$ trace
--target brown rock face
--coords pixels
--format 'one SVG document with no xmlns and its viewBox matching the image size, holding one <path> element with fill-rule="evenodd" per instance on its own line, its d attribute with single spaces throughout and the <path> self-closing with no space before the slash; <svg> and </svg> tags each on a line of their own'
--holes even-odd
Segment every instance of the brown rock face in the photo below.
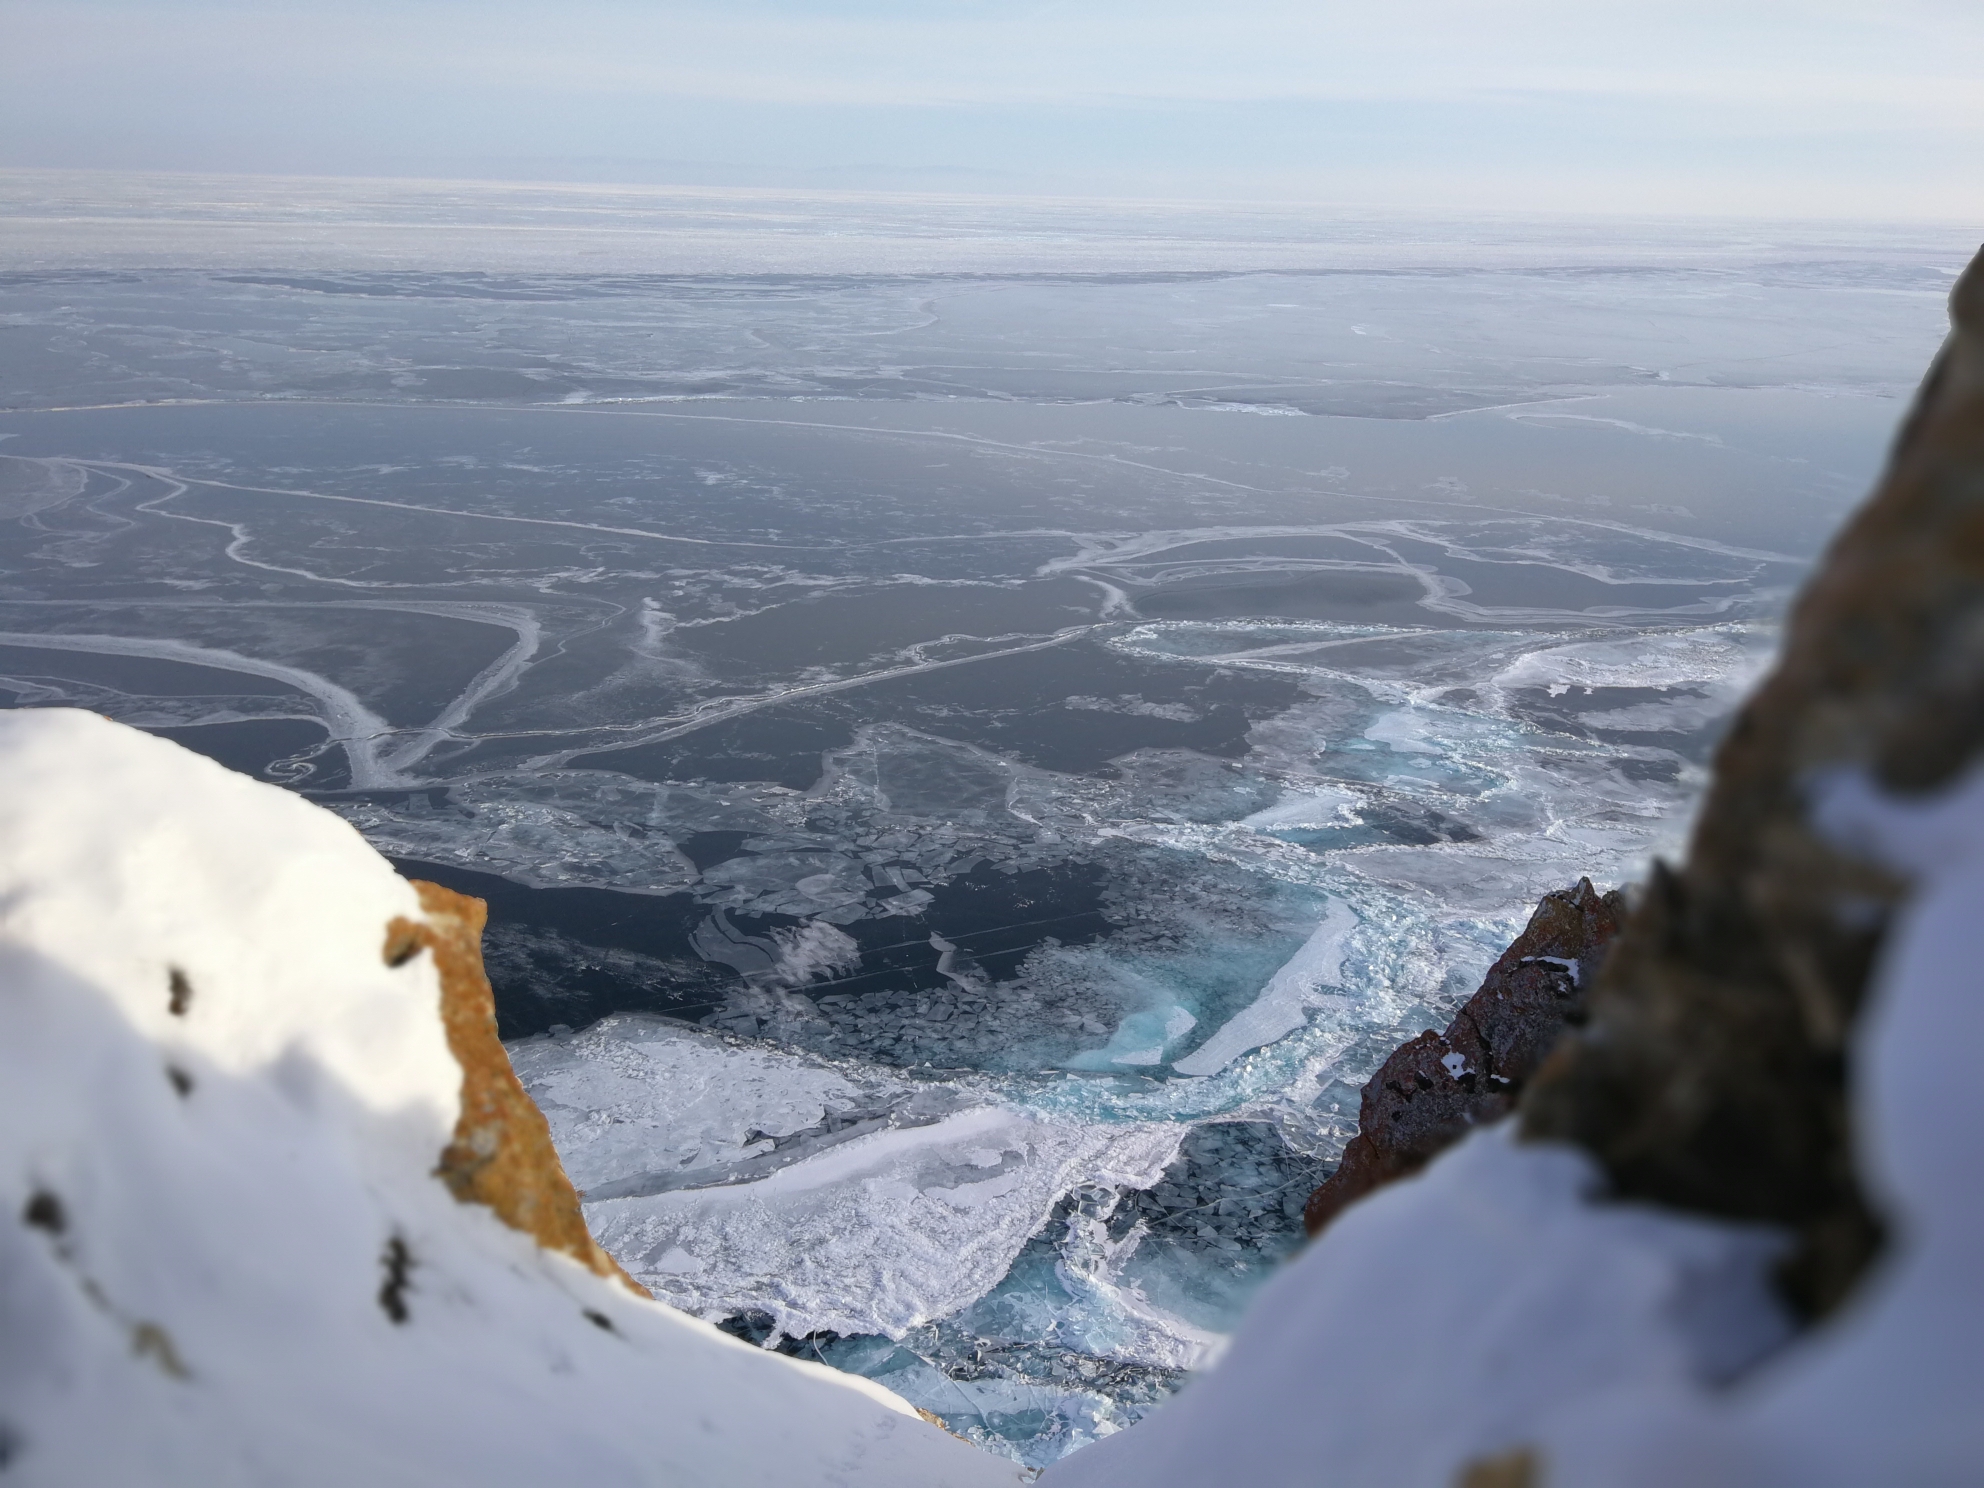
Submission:
<svg viewBox="0 0 1984 1488">
<path fill-rule="evenodd" d="M 461 1111 L 452 1140 L 443 1151 L 436 1172 L 459 1201 L 485 1203 L 508 1225 L 533 1237 L 540 1245 L 575 1258 L 600 1275 L 614 1277 L 643 1296 L 650 1295 L 594 1242 L 583 1220 L 578 1197 L 552 1145 L 547 1122 L 518 1082 L 497 1034 L 493 997 L 479 951 L 487 911 L 484 902 L 428 882 L 414 881 L 426 919 L 422 923 L 397 918 L 388 926 L 383 955 L 389 965 L 400 965 L 424 948 L 433 954 L 441 982 L 441 1010 L 449 1048 L 463 1069 Z"/>
<path fill-rule="evenodd" d="M 1624 916 L 1625 904 L 1617 890 L 1601 896 L 1586 879 L 1572 889 L 1546 894 L 1524 930 L 1489 971 L 1484 982 L 1443 1033 L 1426 1032 L 1396 1050 L 1362 1090 L 1359 1134 L 1349 1143 L 1337 1171 L 1308 1199 L 1303 1216 L 1309 1234 L 1319 1233 L 1343 1208 L 1377 1187 L 1414 1172 L 1477 1125 L 1495 1121 L 1514 1109 L 1522 1090 L 1572 1020 L 1582 1015 L 1587 989 Z"/>
<path fill-rule="evenodd" d="M 1791 615 L 1782 662 L 1740 715 L 1715 760 L 1715 778 L 1683 867 L 1657 871 L 1595 987 L 1588 1025 L 1558 1048 L 1522 1102 L 1525 1134 L 1582 1143 L 1605 1164 L 1618 1194 L 1736 1219 L 1776 1222 L 1796 1232 L 1799 1246 L 1782 1277 L 1789 1298 L 1815 1316 L 1842 1298 L 1878 1247 L 1879 1229 L 1854 1176 L 1847 1118 L 1847 1044 L 1875 959 L 1906 886 L 1827 840 L 1811 823 L 1812 790 L 1830 774 L 1859 770 L 1894 792 L 1924 792 L 1949 783 L 1984 747 L 1984 254 L 1957 283 L 1951 298 L 1953 332 L 1931 369 L 1876 493 L 1836 540 Z"/>
</svg>

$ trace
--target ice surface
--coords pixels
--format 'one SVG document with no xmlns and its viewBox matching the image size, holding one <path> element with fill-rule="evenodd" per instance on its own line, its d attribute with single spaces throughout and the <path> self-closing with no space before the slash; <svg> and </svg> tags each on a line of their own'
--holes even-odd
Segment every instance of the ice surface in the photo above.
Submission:
<svg viewBox="0 0 1984 1488">
<path fill-rule="evenodd" d="M 878 1072 L 859 1085 L 831 1066 L 684 1030 L 678 1025 L 621 1016 L 602 1021 L 583 1034 L 523 1042 L 512 1048 L 512 1063 L 542 1110 L 553 1119 L 565 1168 L 583 1195 L 603 1197 L 607 1189 L 651 1184 L 659 1188 L 730 1177 L 734 1164 L 777 1150 L 780 1139 L 825 1126 L 830 1108 L 845 1128 L 847 1112 L 870 1106 L 885 1112 L 906 1098 L 911 1088 Z"/>
<path fill-rule="evenodd" d="M 1955 240 L 1882 231 L 1351 223 L 1253 210 L 388 187 L 40 177 L 12 183 L 0 294 L 10 377 L 0 424 L 0 705 L 73 705 L 152 729 L 326 803 L 407 869 L 488 899 L 499 1016 L 623 1255 L 693 1307 L 840 1360 L 978 1397 L 972 1431 L 1037 1464 L 1136 1415 L 1214 1345 L 1298 1222 L 1262 1194 L 1335 1158 L 1365 1076 L 1399 1040 L 1446 1020 L 1540 894 L 1582 876 L 1623 883 L 1680 840 L 1728 711 L 1771 653 L 1784 599 L 1875 469 L 1904 395 L 1939 338 Z M 791 1249 L 831 1231 L 882 1237 L 843 1287 Z M 1261 1182 L 1210 1195 L 1197 1141 Z"/>
<path fill-rule="evenodd" d="M 1355 913 L 1340 900 L 1330 900 L 1321 923 L 1294 956 L 1274 973 L 1255 1002 L 1224 1024 L 1189 1056 L 1173 1061 L 1173 1067 L 1184 1076 L 1216 1074 L 1240 1055 L 1275 1041 L 1304 1025 L 1306 1008 L 1328 988 L 1340 988 L 1346 936 L 1359 922 Z"/>
<path fill-rule="evenodd" d="M 1754 644 L 1754 632 L 1742 628 L 1722 627 L 1637 638 L 1630 642 L 1584 642 L 1530 652 L 1495 676 L 1492 683 L 1503 689 L 1540 686 L 1557 696 L 1571 688 L 1626 687 L 1668 689 L 1692 683 L 1709 683 L 1746 690 L 1768 660 L 1768 651 Z"/>
<path fill-rule="evenodd" d="M 452 292 L 491 308 L 527 307 L 538 296 L 490 275 L 555 276 L 582 261 L 607 288 L 626 275 L 765 276 L 796 298 L 790 275 L 1094 274 L 1108 276 L 1391 269 L 1552 270 L 1577 278 L 1621 266 L 1623 238 L 1640 265 L 1664 269 L 1768 266 L 1761 283 L 1726 286 L 1696 313 L 1709 317 L 1748 290 L 1806 288 L 1903 264 L 1924 276 L 1960 267 L 1961 229 L 1925 243 L 1922 228 L 1879 224 L 1653 223 L 1597 219 L 1400 219 L 1256 204 L 1047 199 L 635 186 L 584 187 L 455 181 L 279 179 L 14 170 L 4 173 L 9 269 L 116 269 L 203 264 L 239 271 L 244 298 L 262 286 L 296 283 L 328 292 L 359 286 L 390 297 L 392 269 L 446 275 Z M 1523 317 L 1452 328 L 1451 342 L 1506 358 L 1510 337 L 1527 333 L 1563 341 L 1585 330 L 1594 315 L 1618 315 L 1621 342 L 1658 335 L 1591 290 Z M 1347 318 L 1343 331 L 1412 365 L 1421 350 L 1398 320 L 1394 313 Z M 1260 299 L 1282 312 L 1305 309 L 1286 284 L 1268 280 Z M 1752 310 L 1755 321 L 1798 345 L 1799 320 Z M 1100 329 L 1126 333 L 1106 306 L 1077 313 Z M 240 337 L 243 359 L 274 350 Z"/>
</svg>

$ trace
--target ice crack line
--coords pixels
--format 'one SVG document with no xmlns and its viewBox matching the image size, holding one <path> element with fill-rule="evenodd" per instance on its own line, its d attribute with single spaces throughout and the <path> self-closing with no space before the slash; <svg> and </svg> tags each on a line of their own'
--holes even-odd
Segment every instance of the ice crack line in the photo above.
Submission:
<svg viewBox="0 0 1984 1488">
<path fill-rule="evenodd" d="M 195 482 L 182 480 L 163 468 L 116 462 L 80 462 L 75 462 L 84 469 L 135 472 L 171 488 L 160 495 L 136 504 L 133 510 L 168 519 L 218 527 L 231 534 L 223 553 L 230 561 L 269 572 L 281 573 L 314 582 L 364 589 L 377 589 L 403 587 L 391 583 L 331 577 L 308 570 L 269 563 L 247 556 L 244 550 L 253 537 L 245 524 L 165 510 L 163 505 L 186 493 Z"/>
<path fill-rule="evenodd" d="M 848 690 L 905 677 L 1047 649 L 1079 638 L 1102 628 L 1094 623 L 1067 628 L 1041 640 L 968 656 L 913 664 L 849 677 L 779 688 L 745 698 L 715 700 L 696 706 L 685 720 L 612 747 L 625 748 L 675 739 L 737 716 L 799 698 Z M 560 763 L 576 754 L 591 752 L 597 745 L 562 752 L 550 758 Z M 624 727 L 652 729 L 653 721 Z"/>
<path fill-rule="evenodd" d="M 816 551 L 817 545 L 785 544 L 689 537 L 640 529 L 551 518 L 534 518 L 495 513 L 483 513 L 300 489 L 264 487 L 210 479 L 178 476 L 166 469 L 109 462 L 79 462 L 93 468 L 134 470 L 172 485 L 176 488 L 136 508 L 167 517 L 230 528 L 236 536 L 227 553 L 238 561 L 315 580 L 364 587 L 401 587 L 388 584 L 329 578 L 295 569 L 279 568 L 240 557 L 236 549 L 249 538 L 245 526 L 217 519 L 195 517 L 159 510 L 159 505 L 185 493 L 192 486 L 368 506 L 462 519 L 560 528 L 706 547 L 770 549 L 781 551 Z"/>
<path fill-rule="evenodd" d="M 28 648 L 145 657 L 208 667 L 278 680 L 316 699 L 322 710 L 322 718 L 333 742 L 345 748 L 354 789 L 390 788 L 407 783 L 396 767 L 380 758 L 381 742 L 395 732 L 386 721 L 366 707 L 354 694 L 322 677 L 302 669 L 177 640 L 82 634 L 58 635 L 21 632 L 0 632 L 0 644 Z"/>
<path fill-rule="evenodd" d="M 413 731 L 382 757 L 381 768 L 397 777 L 416 768 L 439 744 L 459 736 L 458 731 L 481 704 L 512 689 L 530 665 L 542 643 L 542 623 L 536 614 L 524 606 L 487 603 L 467 603 L 444 601 L 401 601 L 353 604 L 345 607 L 432 614 L 499 625 L 513 630 L 518 640 L 483 670 L 426 727 Z"/>
</svg>

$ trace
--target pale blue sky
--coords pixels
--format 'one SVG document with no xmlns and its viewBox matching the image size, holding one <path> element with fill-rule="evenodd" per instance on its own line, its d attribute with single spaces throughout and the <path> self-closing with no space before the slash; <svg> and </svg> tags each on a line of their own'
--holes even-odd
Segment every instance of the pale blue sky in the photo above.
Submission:
<svg viewBox="0 0 1984 1488">
<path fill-rule="evenodd" d="M 1841 218 L 1984 218 L 1984 0 L 1504 0 L 1229 1 L 1216 5 L 1150 0 L 643 0 L 392 0 L 5 0 L 0 9 L 0 165 L 1249 198 L 1392 208 L 1790 215 Z"/>
</svg>

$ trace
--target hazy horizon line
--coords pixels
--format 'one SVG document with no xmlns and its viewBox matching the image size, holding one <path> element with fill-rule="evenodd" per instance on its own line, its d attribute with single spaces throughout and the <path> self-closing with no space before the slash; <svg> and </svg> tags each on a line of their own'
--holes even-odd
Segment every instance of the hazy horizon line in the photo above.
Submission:
<svg viewBox="0 0 1984 1488">
<path fill-rule="evenodd" d="M 17 176 L 88 178 L 106 180 L 292 182 L 412 188 L 454 188 L 665 197 L 799 198 L 854 202 L 869 200 L 965 204 L 1025 202 L 1061 206 L 1131 206 L 1334 215 L 1385 221 L 1547 223 L 1618 223 L 1805 226 L 1859 229 L 1937 227 L 1984 232 L 1984 220 L 1968 214 L 1934 215 L 1890 212 L 1876 217 L 1760 209 L 1752 212 L 1651 207 L 1631 212 L 1612 207 L 1489 207 L 1467 202 L 1437 205 L 1378 202 L 1345 195 L 1192 194 L 1188 192 L 1045 190 L 1036 186 L 984 189 L 745 181 L 585 178 L 503 173 L 439 173 L 428 169 L 343 171 L 307 169 L 264 170 L 174 167 L 49 165 L 0 161 L 0 181 Z M 31 221 L 34 214 L 9 213 L 0 197 L 0 217 Z"/>
</svg>

